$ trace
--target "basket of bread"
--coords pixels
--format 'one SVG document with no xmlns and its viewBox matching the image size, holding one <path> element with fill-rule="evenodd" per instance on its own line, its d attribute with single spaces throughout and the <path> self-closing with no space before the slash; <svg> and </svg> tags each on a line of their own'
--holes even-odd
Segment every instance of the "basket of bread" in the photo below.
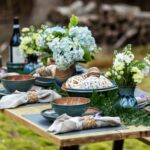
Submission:
<svg viewBox="0 0 150 150">
<path fill-rule="evenodd" d="M 51 84 L 55 84 L 56 85 L 55 79 L 56 65 L 50 65 L 48 66 L 44 67 L 46 66 L 44 66 L 40 68 L 38 68 L 33 76 L 36 78 L 35 83 L 37 85 L 45 87 L 50 87 Z"/>
<path fill-rule="evenodd" d="M 89 68 L 86 73 L 80 74 L 81 75 L 76 75 L 71 77 L 64 83 L 63 84 L 61 88 L 64 91 L 69 92 L 67 93 L 71 96 L 79 96 L 90 97 L 94 91 L 99 93 L 108 91 L 117 89 L 116 83 L 106 78 L 100 71 L 97 67 L 91 67 L 93 68 Z"/>
</svg>

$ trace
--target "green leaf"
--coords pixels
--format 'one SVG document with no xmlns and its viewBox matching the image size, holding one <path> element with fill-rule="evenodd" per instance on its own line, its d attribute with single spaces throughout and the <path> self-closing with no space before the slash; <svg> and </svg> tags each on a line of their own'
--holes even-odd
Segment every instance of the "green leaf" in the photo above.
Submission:
<svg viewBox="0 0 150 150">
<path fill-rule="evenodd" d="M 46 66 L 47 64 L 47 58 L 49 57 L 44 57 L 41 59 L 44 65 Z"/>
<path fill-rule="evenodd" d="M 78 25 L 78 21 L 79 21 L 78 17 L 74 15 L 72 15 L 72 17 L 70 19 L 69 25 L 68 26 L 69 28 L 74 27 Z"/>
<path fill-rule="evenodd" d="M 132 46 L 133 45 L 129 44 L 125 46 L 123 50 L 125 52 L 131 51 L 132 50 Z"/>
<path fill-rule="evenodd" d="M 66 34 L 64 34 L 60 32 L 56 31 L 52 33 L 55 37 L 62 37 Z"/>
<path fill-rule="evenodd" d="M 86 49 L 84 49 L 84 57 L 85 61 L 91 61 L 92 59 L 90 52 Z"/>
</svg>

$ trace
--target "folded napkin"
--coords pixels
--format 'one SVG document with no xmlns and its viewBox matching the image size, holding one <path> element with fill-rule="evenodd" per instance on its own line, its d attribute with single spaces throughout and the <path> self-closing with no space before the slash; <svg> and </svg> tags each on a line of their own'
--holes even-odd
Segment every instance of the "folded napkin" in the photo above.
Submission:
<svg viewBox="0 0 150 150">
<path fill-rule="evenodd" d="M 2 97 L 0 101 L 0 109 L 10 108 L 14 108 L 22 104 L 38 102 L 50 102 L 54 100 L 54 99 L 61 98 L 61 95 L 60 95 L 54 91 L 52 90 L 40 90 L 36 91 L 32 91 L 24 92 L 20 92 L 16 91 L 15 93 L 8 95 Z"/>
<path fill-rule="evenodd" d="M 103 117 L 96 115 L 95 117 L 91 116 L 75 117 L 71 117 L 66 114 L 62 114 L 64 115 L 59 116 L 53 123 L 49 128 L 48 131 L 53 132 L 56 134 L 61 133 L 63 133 L 71 131 L 86 129 L 92 128 L 96 128 L 112 126 L 120 126 L 121 124 L 120 118 L 118 117 Z"/>
</svg>

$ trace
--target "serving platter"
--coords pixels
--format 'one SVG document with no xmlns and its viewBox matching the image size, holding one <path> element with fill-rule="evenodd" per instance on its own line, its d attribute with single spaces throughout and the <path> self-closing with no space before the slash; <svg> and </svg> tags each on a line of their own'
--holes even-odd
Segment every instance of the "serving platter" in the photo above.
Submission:
<svg viewBox="0 0 150 150">
<path fill-rule="evenodd" d="M 111 87 L 104 88 L 98 89 L 76 89 L 66 88 L 66 86 L 64 82 L 63 85 L 62 84 L 61 89 L 69 94 L 69 96 L 84 97 L 90 98 L 91 97 L 93 92 L 95 92 L 99 94 L 102 93 L 110 91 L 117 90 L 118 88 L 118 87 L 114 81 L 112 81 L 113 86 Z"/>
<path fill-rule="evenodd" d="M 94 89 L 79 89 L 73 88 L 75 89 L 71 88 L 66 88 L 65 82 L 64 84 L 63 82 L 61 89 L 65 91 L 74 91 L 83 92 L 87 92 L 100 91 L 105 91 L 117 89 L 118 87 L 115 82 L 116 81 L 111 81 L 113 85 L 114 86 L 102 88 Z"/>
</svg>

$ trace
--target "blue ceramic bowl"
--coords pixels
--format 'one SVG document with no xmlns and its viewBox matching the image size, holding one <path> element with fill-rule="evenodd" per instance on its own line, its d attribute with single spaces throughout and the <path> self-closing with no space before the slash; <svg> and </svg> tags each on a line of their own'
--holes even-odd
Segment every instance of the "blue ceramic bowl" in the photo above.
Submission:
<svg viewBox="0 0 150 150">
<path fill-rule="evenodd" d="M 51 102 L 53 110 L 58 114 L 61 115 L 65 113 L 69 115 L 70 116 L 81 116 L 88 108 L 90 101 L 90 99 L 81 97 L 65 97 L 63 98 L 57 99 L 52 102 Z"/>
<path fill-rule="evenodd" d="M 8 62 L 7 64 L 7 68 L 8 72 L 16 72 L 22 74 L 24 73 L 24 69 L 25 63 L 14 63 Z"/>
<path fill-rule="evenodd" d="M 7 91 L 8 90 L 9 92 L 13 92 L 17 90 L 22 92 L 26 92 L 27 91 L 31 88 L 35 81 L 35 77 L 34 79 L 31 75 L 11 75 L 13 76 L 8 76 L 1 79 L 3 80 L 1 80 L 3 85 Z"/>
<path fill-rule="evenodd" d="M 56 78 L 48 77 L 36 77 L 35 80 L 36 78 L 35 83 L 35 85 L 41 86 L 46 88 L 49 87 L 54 84 L 57 88 L 57 85 L 55 79 Z"/>
</svg>

